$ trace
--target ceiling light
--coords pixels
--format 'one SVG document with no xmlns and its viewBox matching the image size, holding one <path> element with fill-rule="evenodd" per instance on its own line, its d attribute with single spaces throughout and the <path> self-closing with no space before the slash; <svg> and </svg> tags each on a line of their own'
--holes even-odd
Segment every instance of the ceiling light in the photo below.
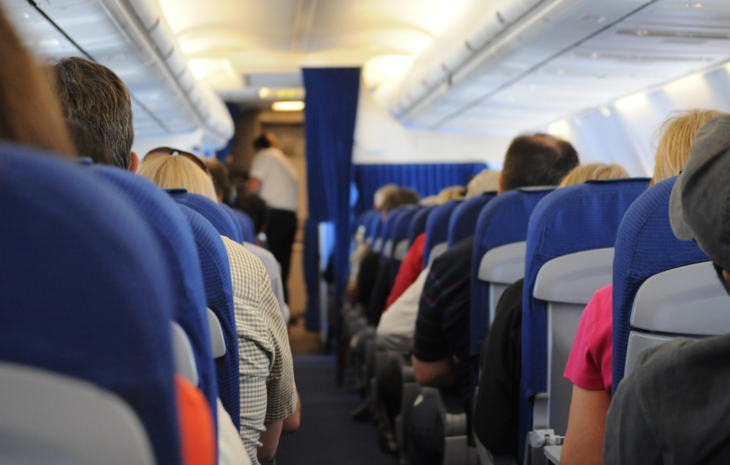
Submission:
<svg viewBox="0 0 730 465">
<path fill-rule="evenodd" d="M 605 117 L 610 117 L 612 113 L 610 109 L 606 106 L 604 106 L 600 108 L 600 113 Z"/>
<path fill-rule="evenodd" d="M 270 89 L 266 87 L 261 87 L 258 92 L 259 98 L 264 99 L 269 96 L 270 92 Z"/>
<path fill-rule="evenodd" d="M 619 110 L 627 113 L 631 112 L 635 110 L 639 107 L 643 106 L 649 103 L 647 95 L 644 93 L 638 93 L 633 95 L 623 98 L 615 102 L 614 106 Z"/>
<path fill-rule="evenodd" d="M 304 109 L 305 105 L 303 101 L 280 101 L 272 103 L 272 110 L 277 111 L 300 111 Z"/>
</svg>

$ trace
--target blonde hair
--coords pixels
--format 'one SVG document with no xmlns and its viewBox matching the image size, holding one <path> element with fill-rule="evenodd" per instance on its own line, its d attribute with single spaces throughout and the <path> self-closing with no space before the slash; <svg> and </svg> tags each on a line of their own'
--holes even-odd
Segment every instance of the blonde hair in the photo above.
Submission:
<svg viewBox="0 0 730 465">
<path fill-rule="evenodd" d="M 654 174 L 650 183 L 650 187 L 657 183 L 674 176 L 677 176 L 686 163 L 695 137 L 700 128 L 711 119 L 724 113 L 714 110 L 693 109 L 674 112 L 662 123 L 657 132 L 658 141 L 656 150 Z"/>
<path fill-rule="evenodd" d="M 150 180 L 159 186 L 164 189 L 168 189 L 185 188 L 188 192 L 202 195 L 217 203 L 218 199 L 213 184 L 212 178 L 192 161 L 181 156 L 165 155 L 158 155 L 149 159 L 145 159 L 137 171 L 137 174 Z"/>
<path fill-rule="evenodd" d="M 439 192 L 438 197 L 439 204 L 442 204 L 454 199 L 462 198 L 464 196 L 465 188 L 462 186 L 456 185 L 454 186 L 446 187 Z"/>
<path fill-rule="evenodd" d="M 53 92 L 51 84 L 26 48 L 22 44 L 20 39 L 13 29 L 3 9 L 0 8 L 0 71 L 0 138 L 50 150 L 62 154 L 75 156 L 76 152 L 64 122 L 58 99 Z"/>
<path fill-rule="evenodd" d="M 630 177 L 628 173 L 624 168 L 617 164 L 608 165 L 603 163 L 590 163 L 592 164 L 581 165 L 574 168 L 561 180 L 559 187 L 564 187 L 585 182 L 589 180 L 614 179 L 626 178 Z"/>
<path fill-rule="evenodd" d="M 479 173 L 468 183 L 465 197 L 468 199 L 489 191 L 497 191 L 499 188 L 499 180 L 500 171 L 493 171 L 488 169 L 484 169 Z"/>
</svg>

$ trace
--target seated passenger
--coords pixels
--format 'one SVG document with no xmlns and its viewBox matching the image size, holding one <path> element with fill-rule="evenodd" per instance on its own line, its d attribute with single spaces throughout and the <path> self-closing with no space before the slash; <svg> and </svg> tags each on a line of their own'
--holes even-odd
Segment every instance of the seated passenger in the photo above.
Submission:
<svg viewBox="0 0 730 465">
<path fill-rule="evenodd" d="M 106 67 L 78 57 L 69 57 L 61 60 L 54 65 L 52 70 L 55 81 L 55 88 L 61 103 L 61 109 L 67 119 L 75 121 L 101 140 L 116 166 L 132 171 L 136 170 L 138 163 L 137 155 L 131 150 L 134 136 L 132 117 L 131 99 L 126 88 L 118 76 Z M 214 443 L 214 439 L 206 438 L 201 429 L 200 416 L 207 409 L 210 414 L 208 405 L 195 405 L 204 400 L 204 396 L 193 394 L 186 387 L 185 382 L 177 381 L 178 404 L 185 465 L 212 463 L 215 456 L 210 457 L 200 452 L 206 449 L 209 440 Z M 223 409 L 219 408 L 217 414 L 220 431 L 233 424 Z M 48 134 L 48 129 L 54 127 L 55 121 L 49 120 L 36 127 L 39 133 Z M 230 457 L 222 453 L 219 458 L 231 460 L 223 463 L 236 464 L 243 464 L 247 462 L 236 456 Z M 14 74 L 24 80 L 33 79 L 32 75 L 26 75 L 14 67 L 1 67 L 5 69 L 12 69 Z M 44 140 L 46 136 L 38 134 L 39 140 Z M 34 102 L 35 98 L 24 97 L 30 102 Z M 219 434 L 219 442 L 225 437 Z M 29 127 L 25 130 L 37 131 Z M 187 423 L 186 419 L 191 419 L 191 423 Z M 226 447 L 219 445 L 219 449 Z M 62 138 L 60 143 L 66 140 Z"/>
<path fill-rule="evenodd" d="M 102 141 L 88 130 L 82 124 L 72 120 L 66 120 L 66 124 L 79 157 L 89 159 L 95 164 L 112 165 L 111 159 Z"/>
<path fill-rule="evenodd" d="M 726 388 L 730 383 L 730 368 L 727 355 L 730 350 L 730 335 L 725 335 L 698 340 L 680 338 L 642 352 L 633 372 L 622 381 L 607 415 L 603 459 L 606 464 L 639 463 L 649 465 L 672 464 L 722 464 L 730 462 L 730 433 L 727 427 L 728 397 Z M 672 230 L 679 239 L 695 241 L 714 263 L 719 280 L 730 295 L 730 219 L 730 199 L 726 176 L 730 171 L 730 116 L 722 115 L 711 120 L 698 132 L 684 171 L 679 176 L 672 190 L 669 211 Z"/>
<path fill-rule="evenodd" d="M 454 245 L 434 260 L 424 286 L 418 309 L 412 359 L 416 378 L 421 385 L 442 388 L 454 388 L 456 397 L 465 410 L 469 410 L 470 397 L 469 334 L 471 264 L 474 240 L 473 236 Z M 504 192 L 522 187 L 557 184 L 571 169 L 578 165 L 578 156 L 571 144 L 543 133 L 530 136 L 520 136 L 513 140 L 505 155 L 504 170 L 500 173 L 498 193 Z M 425 400 L 413 409 L 410 455 L 412 463 L 440 463 L 443 452 L 443 427 L 436 412 L 436 398 Z"/>
<path fill-rule="evenodd" d="M 518 456 L 519 399 L 521 371 L 523 279 L 519 279 L 505 290 L 498 302 L 494 320 L 490 326 L 488 335 L 480 355 L 480 369 L 479 390 L 475 403 L 475 413 L 473 421 L 474 433 L 482 444 L 493 454 Z M 615 179 L 628 177 L 628 173 L 618 165 L 608 165 L 597 163 L 577 167 L 565 176 L 560 183 L 560 187 L 581 183 L 591 179 Z"/>
<path fill-rule="evenodd" d="M 605 418 L 611 398 L 612 376 L 613 313 L 612 296 L 613 286 L 609 285 L 596 292 L 582 314 L 564 376 L 574 384 L 568 427 L 561 456 L 561 463 L 566 465 L 581 464 L 602 464 L 602 455 Z M 655 170 L 650 186 L 677 175 L 684 166 L 696 134 L 706 122 L 720 114 L 716 111 L 692 110 L 674 114 L 661 124 L 655 159 Z"/>
<path fill-rule="evenodd" d="M 205 165 L 207 167 L 213 181 L 217 197 L 219 202 L 229 205 L 233 204 L 233 190 L 229 175 L 228 168 L 215 158 L 202 158 L 201 160 Z"/>
<path fill-rule="evenodd" d="M 277 302 L 271 290 L 269 277 L 261 261 L 241 245 L 223 236 L 223 241 L 230 261 L 234 309 L 239 348 L 241 405 L 240 436 L 253 464 L 273 459 L 276 450 L 284 419 L 295 413 L 297 403 L 292 360 L 287 331 Z M 210 177 L 202 163 L 196 164 L 193 159 L 194 155 L 180 151 L 173 151 L 176 155 L 168 155 L 153 151 L 146 156 L 137 173 L 165 189 L 183 188 L 217 202 L 217 197 Z"/>
</svg>

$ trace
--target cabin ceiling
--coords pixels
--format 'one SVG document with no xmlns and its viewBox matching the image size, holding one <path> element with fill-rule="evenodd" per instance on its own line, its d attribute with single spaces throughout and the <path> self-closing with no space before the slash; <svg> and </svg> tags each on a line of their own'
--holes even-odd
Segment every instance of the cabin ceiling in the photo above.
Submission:
<svg viewBox="0 0 730 465">
<path fill-rule="evenodd" d="M 466 0 L 205 0 L 157 0 L 182 49 L 188 57 L 191 69 L 196 76 L 209 84 L 228 100 L 256 101 L 260 87 L 278 89 L 285 87 L 280 81 L 299 81 L 300 68 L 307 67 L 347 66 L 366 66 L 366 80 L 380 82 L 402 72 L 442 29 Z M 265 75 L 271 82 L 265 83 L 257 75 Z"/>
</svg>

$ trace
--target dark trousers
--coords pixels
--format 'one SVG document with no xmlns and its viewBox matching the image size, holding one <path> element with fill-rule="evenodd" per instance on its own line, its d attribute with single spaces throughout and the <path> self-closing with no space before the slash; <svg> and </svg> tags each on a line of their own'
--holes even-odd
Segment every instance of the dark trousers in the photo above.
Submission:
<svg viewBox="0 0 730 465">
<path fill-rule="evenodd" d="M 437 396 L 430 396 L 425 398 L 418 405 L 414 406 L 408 423 L 408 448 L 407 452 L 410 465 L 439 465 L 443 462 L 444 446 L 444 427 L 441 420 Z"/>
<path fill-rule="evenodd" d="M 288 303 L 288 294 L 287 283 L 290 267 L 292 247 L 297 229 L 297 219 L 296 212 L 292 211 L 275 209 L 269 209 L 269 223 L 266 232 L 269 248 L 271 252 L 280 264 L 282 269 L 282 276 L 285 299 Z"/>
</svg>

